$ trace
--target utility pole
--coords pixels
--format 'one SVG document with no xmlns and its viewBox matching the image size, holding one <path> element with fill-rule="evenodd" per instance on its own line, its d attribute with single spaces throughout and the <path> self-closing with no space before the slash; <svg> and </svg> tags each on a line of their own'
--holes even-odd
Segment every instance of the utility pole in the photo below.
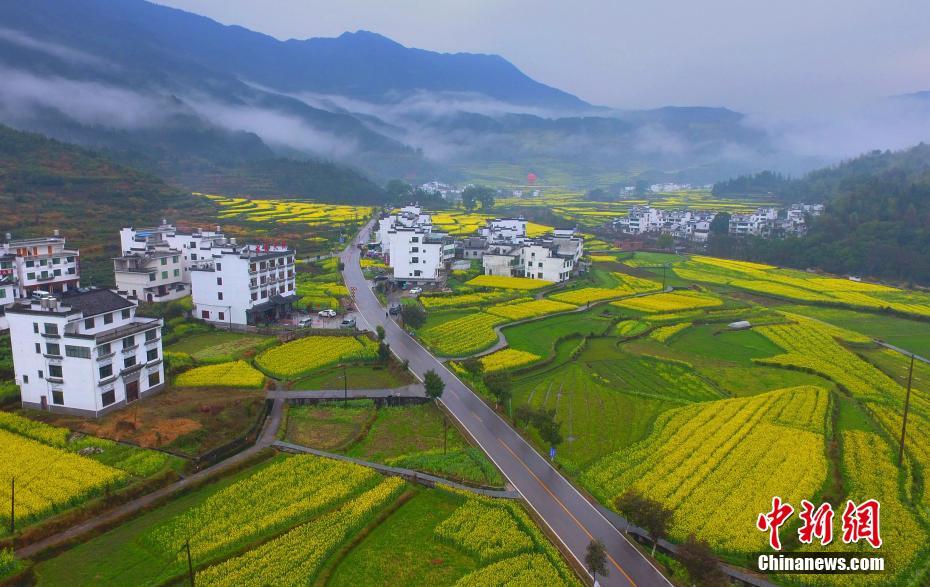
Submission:
<svg viewBox="0 0 930 587">
<path fill-rule="evenodd" d="M 344 390 L 344 404 L 347 405 L 347 399 L 348 401 L 347 392 L 347 379 L 346 364 L 344 363 L 341 365 L 343 370 Z"/>
<path fill-rule="evenodd" d="M 188 538 L 185 544 L 186 549 L 187 553 L 188 566 L 189 574 L 190 586 L 194 587 L 195 582 L 195 578 L 192 564 L 192 560 L 190 548 L 190 543 Z"/>
<path fill-rule="evenodd" d="M 899 466 L 903 464 L 903 457 L 906 427 L 909 409 L 909 400 L 911 392 L 915 356 L 911 352 L 907 387 L 902 426 L 899 451 Z"/>
<path fill-rule="evenodd" d="M 444 432 L 444 454 L 448 453 L 447 452 L 448 430 L 448 417 L 443 414 Z"/>
</svg>

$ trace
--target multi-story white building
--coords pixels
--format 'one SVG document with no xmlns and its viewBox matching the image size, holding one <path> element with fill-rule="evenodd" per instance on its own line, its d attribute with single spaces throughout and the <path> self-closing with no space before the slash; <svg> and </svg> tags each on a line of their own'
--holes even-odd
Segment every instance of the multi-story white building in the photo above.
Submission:
<svg viewBox="0 0 930 587">
<path fill-rule="evenodd" d="M 61 293 L 78 289 L 80 285 L 79 250 L 66 248 L 66 240 L 56 229 L 53 236 L 49 237 L 11 240 L 11 235 L 7 233 L 7 242 L 0 246 L 0 256 L 12 269 L 17 297 L 26 298 L 34 292 Z"/>
<path fill-rule="evenodd" d="M 8 324 L 5 314 L 5 309 L 15 303 L 16 293 L 14 277 L 11 271 L 5 274 L 3 267 L 4 260 L 0 257 L 0 331 L 7 330 Z"/>
<path fill-rule="evenodd" d="M 388 261 L 393 270 L 394 281 L 418 284 L 437 281 L 441 276 L 442 272 L 455 256 L 455 245 L 452 238 L 443 233 L 435 233 L 420 227 L 412 228 L 396 226 L 387 232 L 390 245 L 388 256 Z"/>
<path fill-rule="evenodd" d="M 496 242 L 519 243 L 526 239 L 527 235 L 527 221 L 522 218 L 497 218 L 487 222 L 485 227 L 480 230 L 480 234 L 489 240 L 489 242 Z"/>
<path fill-rule="evenodd" d="M 113 259 L 115 280 L 118 290 L 146 302 L 163 302 L 178 299 L 190 294 L 190 283 L 185 283 L 181 253 L 177 250 L 168 248 L 166 243 L 163 247 L 150 246 L 144 251 L 134 251 Z"/>
<path fill-rule="evenodd" d="M 24 300 L 7 309 L 6 314 L 10 327 L 15 375 L 24 407 L 79 415 L 98 416 L 162 389 L 164 385 L 164 372 L 162 359 L 161 320 L 135 316 L 137 303 L 105 288 L 70 292 L 57 296 L 36 295 L 34 299 Z"/>
<path fill-rule="evenodd" d="M 394 214 L 384 215 L 379 219 L 378 240 L 387 263 L 393 270 L 393 281 L 413 284 L 421 284 L 440 280 L 443 271 L 455 256 L 455 243 L 446 233 L 433 232 L 432 217 L 416 205 L 407 205 Z"/>
<path fill-rule="evenodd" d="M 534 239 L 527 239 L 522 242 L 510 245 L 491 245 L 482 258 L 483 267 L 486 275 L 516 276 L 555 282 L 563 282 L 569 280 L 583 253 L 583 239 L 570 230 L 558 230 L 550 237 Z"/>
<path fill-rule="evenodd" d="M 216 226 L 214 231 L 203 230 L 198 228 L 188 232 L 179 232 L 176 227 L 163 219 L 159 226 L 135 228 L 131 227 L 123 228 L 120 232 L 120 240 L 121 250 L 124 255 L 143 254 L 152 247 L 159 248 L 166 248 L 180 252 L 181 270 L 181 276 L 184 283 L 190 284 L 189 272 L 191 265 L 210 258 L 213 247 L 221 247 L 227 243 L 227 239 L 220 226 Z"/>
<path fill-rule="evenodd" d="M 275 321 L 290 314 L 298 298 L 296 294 L 295 251 L 283 245 L 250 245 L 238 246 L 233 238 L 228 244 L 221 247 L 213 247 L 208 258 L 198 260 L 191 268 L 191 277 L 194 317 L 213 323 L 251 325 Z"/>
</svg>

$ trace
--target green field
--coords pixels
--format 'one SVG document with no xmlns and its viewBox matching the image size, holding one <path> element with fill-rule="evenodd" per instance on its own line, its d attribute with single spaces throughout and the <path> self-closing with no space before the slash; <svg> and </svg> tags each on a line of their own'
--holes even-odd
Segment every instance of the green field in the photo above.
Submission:
<svg viewBox="0 0 930 587">
<path fill-rule="evenodd" d="M 606 317 L 601 314 L 606 311 L 611 312 L 605 308 L 596 308 L 589 311 L 552 317 L 504 328 L 502 331 L 510 347 L 532 353 L 545 358 L 552 352 L 553 346 L 557 339 L 576 334 L 588 335 L 604 333 L 611 323 L 610 315 Z"/>
<path fill-rule="evenodd" d="M 34 570 L 37 585 L 152 585 L 186 583 L 188 540 L 197 584 L 385 584 L 423 583 L 450 585 L 472 572 L 485 569 L 501 584 L 517 579 L 492 565 L 502 557 L 487 558 L 484 544 L 471 534 L 455 535 L 455 524 L 482 524 L 481 516 L 491 513 L 506 536 L 506 557 L 531 556 L 541 564 L 550 584 L 578 584 L 564 562 L 517 504 L 438 489 L 424 489 L 355 465 L 307 455 L 278 456 L 180 496 L 119 526 L 36 563 Z"/>
<path fill-rule="evenodd" d="M 349 389 L 379 389 L 399 387 L 409 385 L 417 382 L 411 374 L 392 362 L 391 366 L 386 366 L 379 364 L 359 364 L 346 366 L 345 375 Z M 344 388 L 343 369 L 336 367 L 326 367 L 306 377 L 299 379 L 292 384 L 291 388 L 297 390 L 336 390 Z"/>
<path fill-rule="evenodd" d="M 235 360 L 241 357 L 245 353 L 273 343 L 273 337 L 220 331 L 214 331 L 206 333 L 194 334 L 164 348 L 168 352 L 177 352 L 189 354 L 196 360 L 202 362 L 218 362 Z"/>
<path fill-rule="evenodd" d="M 471 447 L 452 424 L 444 428 L 442 413 L 432 403 L 400 407 L 376 408 L 371 400 L 353 400 L 346 403 L 337 401 L 289 407 L 285 438 L 290 442 L 370 461 L 419 470 L 456 480 L 484 485 L 501 486 L 504 480 L 480 450 Z"/>
<path fill-rule="evenodd" d="M 876 338 L 926 357 L 930 357 L 930 322 L 902 318 L 895 316 L 834 308 L 798 305 L 788 305 L 778 309 L 811 317 Z"/>
<path fill-rule="evenodd" d="M 474 559 L 451 545 L 434 538 L 435 528 L 466 501 L 461 495 L 440 491 L 421 490 L 367 536 L 332 570 L 328 585 L 352 587 L 362 585 L 448 585 L 479 567 Z"/>
</svg>

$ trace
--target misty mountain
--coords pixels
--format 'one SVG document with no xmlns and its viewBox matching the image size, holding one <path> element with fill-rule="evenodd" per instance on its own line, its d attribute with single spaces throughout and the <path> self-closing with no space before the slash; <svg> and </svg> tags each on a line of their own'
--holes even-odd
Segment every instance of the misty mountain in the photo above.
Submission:
<svg viewBox="0 0 930 587">
<path fill-rule="evenodd" d="M 615 111 L 590 105 L 574 96 L 531 79 L 499 55 L 447 54 L 406 47 L 370 31 L 347 33 L 335 38 L 282 41 L 238 26 L 225 26 L 208 18 L 138 0 L 39 0 L 0 4 L 0 122 L 101 149 L 120 160 L 148 169 L 195 190 L 222 173 L 241 178 L 254 162 L 282 156 L 293 160 L 334 161 L 354 166 L 380 180 L 392 177 L 486 181 L 511 184 L 533 170 L 544 183 L 581 187 L 644 178 L 706 182 L 759 168 L 772 151 L 767 133 L 750 125 L 743 114 L 720 108 L 664 108 L 646 111 Z M 245 192 L 251 184 L 231 182 Z M 287 191 L 273 182 L 269 188 Z"/>
</svg>

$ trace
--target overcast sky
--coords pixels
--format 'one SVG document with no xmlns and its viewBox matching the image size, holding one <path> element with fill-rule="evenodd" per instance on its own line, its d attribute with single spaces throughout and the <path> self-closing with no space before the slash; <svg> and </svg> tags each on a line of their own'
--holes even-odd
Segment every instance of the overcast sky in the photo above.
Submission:
<svg viewBox="0 0 930 587">
<path fill-rule="evenodd" d="M 924 0 L 301 0 L 157 0 L 163 4 L 208 16 L 225 24 L 238 24 L 282 39 L 333 36 L 360 29 L 381 33 L 407 46 L 446 52 L 499 53 L 536 80 L 561 88 L 593 103 L 623 108 L 671 105 L 723 105 L 746 112 L 793 113 L 849 106 L 877 97 L 930 89 L 930 2 Z"/>
</svg>

